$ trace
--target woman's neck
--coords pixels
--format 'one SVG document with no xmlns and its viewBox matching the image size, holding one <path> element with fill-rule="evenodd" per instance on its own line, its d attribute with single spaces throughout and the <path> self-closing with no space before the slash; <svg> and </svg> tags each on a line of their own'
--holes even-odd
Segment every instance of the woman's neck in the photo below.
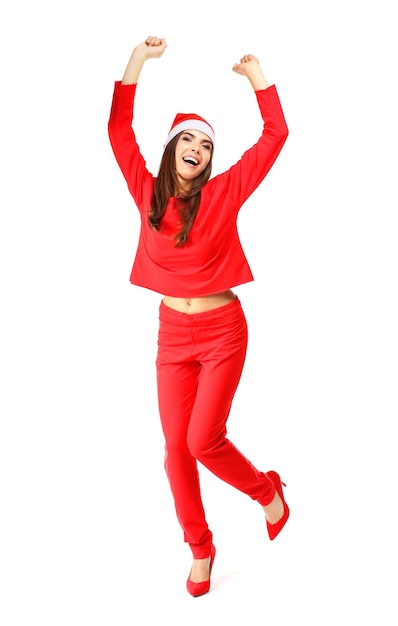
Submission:
<svg viewBox="0 0 398 626">
<path fill-rule="evenodd" d="M 192 183 L 188 182 L 181 182 L 181 181 L 175 186 L 174 193 L 175 197 L 178 198 L 183 198 L 187 196 L 192 186 Z"/>
</svg>

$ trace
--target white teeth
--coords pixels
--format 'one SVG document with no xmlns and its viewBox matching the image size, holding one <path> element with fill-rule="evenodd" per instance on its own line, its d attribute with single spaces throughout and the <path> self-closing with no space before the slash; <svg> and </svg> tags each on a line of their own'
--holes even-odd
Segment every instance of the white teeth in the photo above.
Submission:
<svg viewBox="0 0 398 626">
<path fill-rule="evenodd" d="M 193 165 L 197 165 L 198 163 L 198 162 L 195 158 L 191 157 L 184 157 L 183 159 L 184 161 Z"/>
</svg>

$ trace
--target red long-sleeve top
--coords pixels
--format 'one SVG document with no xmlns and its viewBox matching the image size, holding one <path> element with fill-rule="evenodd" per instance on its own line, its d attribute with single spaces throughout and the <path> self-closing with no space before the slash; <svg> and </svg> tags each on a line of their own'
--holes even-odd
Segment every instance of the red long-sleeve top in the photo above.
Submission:
<svg viewBox="0 0 398 626">
<path fill-rule="evenodd" d="M 146 163 L 138 147 L 132 126 L 134 101 L 137 85 L 123 85 L 116 80 L 108 128 L 111 143 L 116 159 L 125 178 L 130 192 L 141 214 L 141 227 L 137 250 L 130 278 L 132 283 L 168 296 L 190 298 L 222 292 L 235 286 L 252 281 L 253 276 L 239 239 L 237 224 L 238 211 L 264 178 L 275 161 L 288 135 L 288 130 L 275 85 L 255 92 L 264 125 L 262 133 L 257 143 L 245 152 L 237 163 L 225 172 L 210 179 L 202 189 L 200 206 L 187 242 L 178 248 L 170 234 L 177 232 L 177 213 L 175 207 L 175 198 L 171 198 L 161 224 L 162 231 L 151 229 L 148 218 L 155 179 L 146 167 Z"/>
</svg>

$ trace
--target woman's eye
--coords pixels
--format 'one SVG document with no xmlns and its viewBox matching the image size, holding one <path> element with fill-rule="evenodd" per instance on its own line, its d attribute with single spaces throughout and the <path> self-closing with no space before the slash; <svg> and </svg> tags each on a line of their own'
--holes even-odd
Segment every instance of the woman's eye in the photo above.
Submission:
<svg viewBox="0 0 398 626">
<path fill-rule="evenodd" d="M 190 142 L 191 140 L 192 139 L 188 136 L 183 136 L 182 139 L 183 141 Z"/>
</svg>

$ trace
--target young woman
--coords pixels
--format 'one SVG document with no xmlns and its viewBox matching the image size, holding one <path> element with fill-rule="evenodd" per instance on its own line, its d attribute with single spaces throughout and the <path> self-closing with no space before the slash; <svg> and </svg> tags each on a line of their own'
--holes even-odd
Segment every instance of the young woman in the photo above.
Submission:
<svg viewBox="0 0 398 626">
<path fill-rule="evenodd" d="M 188 592 L 195 597 L 210 590 L 210 575 L 216 552 L 211 531 L 208 526 L 201 498 L 197 460 L 218 477 L 246 494 L 262 506 L 270 539 L 274 539 L 288 520 L 289 509 L 284 499 L 281 479 L 275 471 L 260 472 L 226 437 L 226 423 L 245 360 L 247 344 L 247 325 L 240 301 L 231 289 L 254 279 L 240 243 L 237 230 L 237 216 L 242 205 L 262 181 L 275 161 L 288 135 L 288 131 L 275 86 L 269 86 L 255 56 L 246 54 L 232 69 L 248 79 L 253 89 L 264 124 L 260 139 L 229 170 L 210 179 L 215 133 L 211 125 L 197 114 L 177 114 L 167 138 L 157 177 L 150 173 L 139 150 L 132 127 L 134 101 L 139 77 L 146 59 L 162 57 L 167 45 L 163 38 L 149 37 L 134 48 L 121 81 L 115 83 L 109 126 L 109 136 L 115 156 L 141 215 L 141 232 L 131 275 L 131 283 L 162 294 L 158 340 L 157 373 L 159 411 L 165 439 L 165 467 L 174 499 L 177 516 L 193 555 L 193 564 L 187 582 Z"/>
</svg>

